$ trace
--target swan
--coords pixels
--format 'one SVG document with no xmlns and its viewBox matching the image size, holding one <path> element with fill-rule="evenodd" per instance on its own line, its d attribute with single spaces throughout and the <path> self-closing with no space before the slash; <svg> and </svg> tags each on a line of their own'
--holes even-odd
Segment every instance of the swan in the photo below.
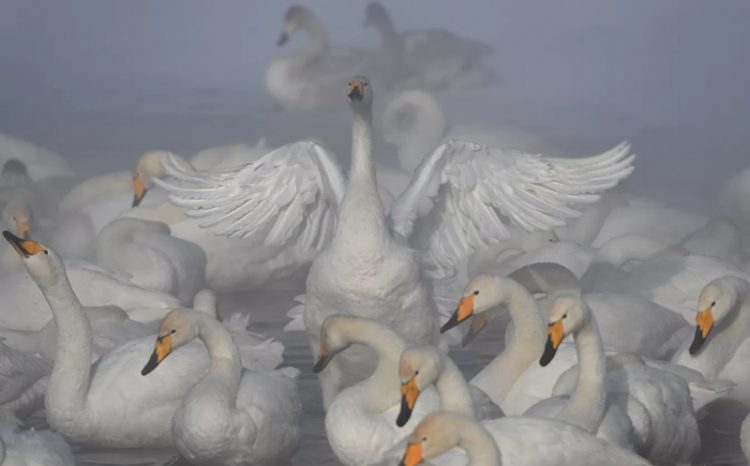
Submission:
<svg viewBox="0 0 750 466">
<path fill-rule="evenodd" d="M 694 316 L 696 327 L 694 337 L 686 342 L 673 358 L 672 362 L 698 371 L 708 379 L 723 379 L 733 381 L 736 385 L 727 396 L 750 406 L 750 377 L 747 373 L 747 364 L 750 357 L 750 303 L 749 295 L 750 287 L 746 279 L 736 276 L 724 276 L 711 281 L 701 290 L 697 303 L 698 312 Z"/>
<path fill-rule="evenodd" d="M 728 179 L 721 188 L 719 196 L 719 208 L 720 212 L 735 221 L 742 229 L 746 234 L 750 225 L 750 204 L 747 200 L 750 193 L 750 168 L 745 168 Z"/>
<path fill-rule="evenodd" d="M 161 324 L 153 353 L 141 372 L 145 376 L 155 371 L 157 366 L 170 364 L 166 360 L 170 354 L 197 338 L 206 346 L 211 360 L 209 372 L 186 394 L 172 419 L 172 433 L 179 452 L 192 463 L 217 465 L 266 464 L 288 460 L 297 450 L 301 433 L 299 426 L 302 410 L 297 390 L 297 370 L 289 368 L 273 371 L 275 364 L 262 371 L 243 371 L 238 348 L 228 330 L 219 322 L 203 312 L 184 309 L 170 311 Z"/>
<path fill-rule="evenodd" d="M 386 9 L 379 3 L 373 2 L 367 5 L 365 16 L 365 26 L 373 26 L 381 38 L 383 52 L 388 59 L 387 66 L 397 69 L 398 85 L 406 88 L 416 85 L 435 90 L 450 87 L 462 87 L 487 85 L 495 80 L 495 72 L 482 62 L 493 53 L 492 47 L 478 41 L 461 37 L 447 30 L 436 28 L 398 33 Z"/>
<path fill-rule="evenodd" d="M 313 12 L 301 5 L 293 5 L 286 11 L 282 32 L 277 43 L 281 47 L 298 32 L 303 31 L 307 33 L 307 45 L 300 50 L 274 60 L 268 67 L 265 74 L 265 84 L 267 92 L 286 110 L 302 111 L 329 106 L 339 101 L 340 97 L 339 89 L 353 73 L 366 71 L 371 67 L 371 54 L 363 50 L 331 48 L 324 26 Z"/>
<path fill-rule="evenodd" d="M 392 447 L 406 436 L 413 425 L 426 413 L 438 407 L 438 401 L 434 389 L 426 389 L 420 398 L 421 402 L 415 406 L 409 422 L 399 422 L 404 428 L 396 427 L 397 415 L 400 421 L 399 403 L 401 396 L 399 389 L 399 358 L 406 348 L 406 343 L 394 330 L 383 324 L 368 318 L 343 315 L 331 315 L 324 321 L 321 331 L 321 341 L 316 362 L 313 369 L 317 374 L 354 344 L 363 345 L 376 353 L 377 365 L 370 377 L 340 391 L 327 408 L 325 418 L 326 433 L 332 449 L 341 462 L 354 465 L 377 464 Z"/>
<path fill-rule="evenodd" d="M 528 230 L 543 230 L 563 224 L 565 219 L 578 215 L 573 206 L 595 201 L 598 193 L 615 185 L 632 171 L 633 156 L 625 143 L 599 156 L 581 159 L 552 159 L 520 152 L 493 149 L 461 141 L 449 141 L 427 155 L 405 190 L 386 213 L 378 194 L 372 158 L 372 85 L 365 77 L 352 78 L 347 92 L 353 115 L 351 165 L 348 182 L 334 156 L 317 144 L 307 141 L 279 147 L 256 162 L 231 171 L 195 173 L 182 168 L 170 158 L 164 169 L 175 181 L 153 180 L 169 192 L 169 199 L 214 232 L 231 237 L 256 237 L 268 246 L 283 244 L 293 237 L 304 250 L 320 252 L 312 263 L 306 285 L 304 322 L 313 355 L 318 348 L 322 321 L 334 312 L 372 317 L 393 327 L 402 337 L 415 344 L 437 342 L 437 315 L 428 280 L 453 276 L 457 265 L 473 252 L 508 237 L 507 223 L 514 223 Z M 324 403 L 327 407 L 339 389 L 365 377 L 373 365 L 362 352 L 352 351 L 335 360 L 321 376 Z M 504 223 L 498 212 L 503 212 L 509 221 Z"/>
<path fill-rule="evenodd" d="M 632 199 L 628 199 L 628 205 L 614 208 L 606 218 L 598 233 L 591 244 L 594 248 L 600 247 L 613 238 L 627 234 L 644 235 L 668 245 L 677 243 L 685 238 L 690 233 L 702 227 L 708 221 L 705 216 L 675 209 L 652 203 L 639 203 Z"/>
<path fill-rule="evenodd" d="M 38 181 L 46 178 L 57 177 L 73 177 L 75 173 L 66 160 L 60 155 L 49 150 L 26 141 L 4 134 L 0 134 L 0 165 L 5 165 L 8 161 L 13 160 L 17 162 L 16 167 L 18 167 L 18 163 L 23 164 L 26 172 L 31 180 Z"/>
<path fill-rule="evenodd" d="M 740 438 L 741 447 L 743 452 L 746 459 L 750 462 L 750 414 L 744 420 L 741 425 Z"/>
<path fill-rule="evenodd" d="M 253 146 L 246 144 L 239 144 L 207 148 L 199 152 L 190 159 L 191 166 L 197 170 L 202 171 L 214 168 L 228 168 L 242 164 L 256 161 L 259 158 L 269 152 L 272 148 L 267 147 L 265 139 L 262 138 Z"/>
<path fill-rule="evenodd" d="M 431 464 L 438 465 L 500 466 L 504 464 L 510 465 L 549 466 L 599 466 L 603 465 L 622 466 L 646 466 L 650 464 L 647 460 L 595 437 L 574 426 L 558 421 L 529 418 L 503 418 L 479 423 L 463 415 L 446 411 L 438 411 L 425 417 L 410 435 L 400 464 L 404 466 L 416 466 L 429 459 Z M 459 450 L 451 448 L 458 446 Z"/>
<path fill-rule="evenodd" d="M 467 384 L 458 368 L 448 356 L 442 353 L 435 346 L 423 345 L 408 348 L 402 353 L 399 363 L 399 374 L 401 381 L 401 390 L 402 396 L 400 412 L 396 422 L 400 426 L 404 425 L 409 419 L 419 396 L 424 387 L 428 387 L 434 383 L 440 398 L 441 408 L 458 413 L 477 420 L 497 418 L 503 415 L 502 411 L 481 389 Z"/>
<path fill-rule="evenodd" d="M 196 292 L 204 287 L 206 262 L 206 256 L 202 249 L 193 243 L 171 236 L 169 226 L 163 223 L 142 220 L 134 218 L 120 218 L 107 225 L 99 234 L 96 244 L 96 263 L 105 268 L 122 274 L 128 277 L 130 282 L 141 287 L 156 289 L 175 296 L 184 305 L 190 304 Z"/>
<path fill-rule="evenodd" d="M 33 395 L 38 391 L 39 381 L 50 373 L 51 369 L 50 363 L 34 355 L 19 351 L 8 346 L 0 340 L 0 418 L 16 422 L 20 418 L 33 411 L 39 404 L 39 398 Z"/>
<path fill-rule="evenodd" d="M 397 146 L 399 163 L 402 170 L 411 173 L 417 168 L 423 157 L 444 140 L 458 138 L 492 145 L 520 150 L 530 153 L 548 153 L 549 149 L 535 137 L 515 128 L 503 127 L 488 129 L 460 126 L 448 126 L 444 112 L 434 95 L 420 89 L 401 91 L 388 101 L 381 117 L 381 129 L 384 140 Z"/>
<path fill-rule="evenodd" d="M 0 422 L 0 464 L 7 466 L 75 466 L 76 462 L 74 458 L 70 447 L 60 435 L 51 431 L 43 431 L 31 430 L 21 431 L 13 425 L 5 422 Z"/>
<path fill-rule="evenodd" d="M 559 292 L 553 299 L 549 309 L 548 339 L 539 364 L 544 365 L 554 358 L 557 346 L 568 335 L 573 333 L 580 362 L 576 386 L 565 396 L 547 400 L 531 408 L 527 413 L 531 415 L 553 416 L 579 426 L 591 432 L 598 431 L 603 438 L 624 440 L 633 435 L 633 444 L 638 452 L 655 462 L 672 461 L 688 464 L 700 449 L 700 438 L 689 387 L 687 382 L 675 374 L 645 365 L 639 357 L 617 369 L 611 369 L 605 374 L 604 348 L 594 317 L 578 290 Z"/>
<path fill-rule="evenodd" d="M 742 266 L 747 262 L 743 249 L 742 233 L 737 225 L 727 217 L 715 217 L 708 220 L 704 226 L 691 233 L 678 244 L 691 253 L 711 257 L 736 266 Z"/>
</svg>

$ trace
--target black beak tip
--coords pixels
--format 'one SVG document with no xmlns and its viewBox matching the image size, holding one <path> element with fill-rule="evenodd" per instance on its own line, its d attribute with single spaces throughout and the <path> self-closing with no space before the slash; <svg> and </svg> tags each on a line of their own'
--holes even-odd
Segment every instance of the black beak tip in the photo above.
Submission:
<svg viewBox="0 0 750 466">
<path fill-rule="evenodd" d="M 401 403 L 400 411 L 395 424 L 399 427 L 402 427 L 409 421 L 412 411 L 409 407 L 405 397 L 402 396 Z"/>
<path fill-rule="evenodd" d="M 317 374 L 323 371 L 326 367 L 328 365 L 329 359 L 328 357 L 322 357 L 324 358 L 320 358 L 314 365 L 313 367 L 313 371 L 316 375 Z"/>
<path fill-rule="evenodd" d="M 557 350 L 552 344 L 551 340 L 549 338 L 545 345 L 544 351 L 539 361 L 540 366 L 545 367 L 551 362 L 555 355 Z"/>
<path fill-rule="evenodd" d="M 362 93 L 360 92 L 358 88 L 353 88 L 348 95 L 348 98 L 351 100 L 360 101 L 364 98 L 363 97 Z"/>
<path fill-rule="evenodd" d="M 18 240 L 18 238 L 11 232 L 7 230 L 4 230 L 3 232 L 3 236 L 7 241 L 12 243 Z"/>
<path fill-rule="evenodd" d="M 697 354 L 701 349 L 706 339 L 703 335 L 701 329 L 696 327 L 696 330 L 694 338 L 689 348 L 689 354 L 693 356 Z"/>
<path fill-rule="evenodd" d="M 153 352 L 149 360 L 142 370 L 141 371 L 141 376 L 145 376 L 154 370 L 158 365 L 156 352 Z"/>
<path fill-rule="evenodd" d="M 440 329 L 440 333 L 444 333 L 458 325 L 460 323 L 457 312 L 450 317 L 450 318 Z"/>
</svg>

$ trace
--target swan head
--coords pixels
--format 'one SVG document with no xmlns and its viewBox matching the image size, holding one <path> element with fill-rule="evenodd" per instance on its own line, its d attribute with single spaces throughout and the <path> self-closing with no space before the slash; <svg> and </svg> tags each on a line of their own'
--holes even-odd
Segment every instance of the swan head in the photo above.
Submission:
<svg viewBox="0 0 750 466">
<path fill-rule="evenodd" d="M 43 286 L 51 286 L 59 283 L 61 277 L 65 277 L 65 270 L 62 261 L 54 251 L 31 239 L 20 237 L 5 229 L 3 236 L 11 245 L 20 256 L 24 265 L 36 283 Z"/>
<path fill-rule="evenodd" d="M 701 350 L 713 329 L 735 309 L 740 302 L 741 296 L 747 291 L 747 282 L 740 277 L 726 276 L 714 280 L 704 287 L 699 296 L 696 317 L 696 330 L 694 338 L 689 348 L 689 353 L 694 356 Z"/>
<path fill-rule="evenodd" d="M 0 170 L 0 176 L 3 180 L 3 184 L 20 185 L 28 183 L 32 181 L 31 177 L 29 176 L 27 166 L 21 161 L 17 159 L 8 159 L 3 165 L 2 170 Z"/>
<path fill-rule="evenodd" d="M 424 461 L 438 456 L 447 450 L 459 444 L 460 440 L 458 429 L 454 427 L 456 420 L 462 416 L 444 411 L 432 412 L 423 418 L 415 429 L 409 436 L 405 453 L 400 463 L 401 466 L 415 466 L 420 464 Z"/>
<path fill-rule="evenodd" d="M 23 200 L 19 198 L 12 198 L 5 206 L 2 213 L 4 224 L 5 226 L 14 230 L 16 236 L 26 239 L 30 237 L 32 222 L 32 215 L 30 206 Z"/>
<path fill-rule="evenodd" d="M 364 26 L 367 27 L 374 26 L 390 21 L 388 14 L 384 6 L 378 2 L 371 2 L 366 6 Z"/>
<path fill-rule="evenodd" d="M 321 330 L 320 344 L 318 358 L 312 370 L 316 373 L 320 373 L 331 361 L 335 355 L 349 347 L 352 343 L 348 335 L 348 327 L 358 318 L 344 315 L 334 315 L 328 317 L 323 323 Z"/>
<path fill-rule="evenodd" d="M 306 24 L 313 16 L 312 12 L 304 6 L 298 5 L 293 5 L 286 11 L 282 33 L 277 41 L 277 46 L 282 46 L 299 30 L 304 29 Z"/>
<path fill-rule="evenodd" d="M 184 309 L 174 309 L 167 314 L 161 324 L 152 354 L 147 363 L 140 373 L 145 376 L 151 372 L 168 356 L 176 349 L 190 342 L 198 336 L 198 327 L 191 315 L 192 311 Z"/>
<path fill-rule="evenodd" d="M 582 300 L 580 292 L 575 291 L 562 292 L 552 299 L 548 312 L 548 325 L 547 330 L 548 336 L 543 353 L 539 362 L 541 366 L 545 366 L 549 364 L 554 357 L 557 350 L 562 342 L 567 336 L 581 328 L 589 316 L 588 308 Z"/>
<path fill-rule="evenodd" d="M 443 368 L 443 361 L 437 349 L 431 346 L 419 346 L 405 350 L 401 356 L 399 364 L 399 374 L 401 382 L 401 391 L 402 397 L 400 411 L 396 422 L 399 427 L 405 426 L 409 419 L 422 389 L 432 384 L 438 377 Z"/>
<path fill-rule="evenodd" d="M 472 318 L 469 333 L 464 341 L 469 341 L 477 334 L 483 330 L 487 323 L 487 318 L 485 312 L 509 300 L 510 296 L 508 289 L 504 284 L 505 278 L 491 275 L 477 275 L 469 281 L 464 290 L 463 296 L 459 300 L 456 310 L 451 317 L 442 327 L 440 331 L 443 333 L 451 329 L 467 319 Z"/>
<path fill-rule="evenodd" d="M 133 174 L 132 184 L 134 195 L 132 207 L 138 206 L 153 184 L 153 178 L 161 177 L 166 173 L 162 163 L 166 160 L 170 153 L 162 150 L 146 151 L 138 157 Z"/>
<path fill-rule="evenodd" d="M 348 82 L 348 92 L 347 96 L 351 105 L 355 110 L 364 109 L 370 109 L 372 105 L 373 97 L 372 87 L 368 79 L 363 76 L 355 76 Z"/>
</svg>

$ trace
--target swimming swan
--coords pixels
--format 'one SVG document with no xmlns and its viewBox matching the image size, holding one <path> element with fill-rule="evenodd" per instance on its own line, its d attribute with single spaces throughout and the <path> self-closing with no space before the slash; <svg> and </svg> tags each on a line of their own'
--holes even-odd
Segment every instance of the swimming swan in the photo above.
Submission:
<svg viewBox="0 0 750 466">
<path fill-rule="evenodd" d="M 351 165 L 348 182 L 334 156 L 319 145 L 308 141 L 281 146 L 258 161 L 232 171 L 202 172 L 187 171 L 170 158 L 164 169 L 175 181 L 153 180 L 169 192 L 170 200 L 215 233 L 236 238 L 256 238 L 267 246 L 282 245 L 294 237 L 302 251 L 321 251 L 313 262 L 307 280 L 304 321 L 313 354 L 319 346 L 320 328 L 326 316 L 336 313 L 348 313 L 374 318 L 395 328 L 402 337 L 415 344 L 437 342 L 437 315 L 427 278 L 452 277 L 458 263 L 474 251 L 509 236 L 500 212 L 527 230 L 544 230 L 561 224 L 579 213 L 571 206 L 596 201 L 597 193 L 612 187 L 632 171 L 633 156 L 625 143 L 601 155 L 582 159 L 552 159 L 520 152 L 494 149 L 462 141 L 448 141 L 426 156 L 409 185 L 386 213 L 378 194 L 372 155 L 372 85 L 365 77 L 355 77 L 349 82 L 348 97 L 353 114 Z M 335 360 L 321 376 L 326 407 L 341 388 L 367 376 L 373 365 L 358 351 Z"/>
<path fill-rule="evenodd" d="M 185 396 L 172 419 L 172 434 L 178 449 L 183 456 L 193 463 L 218 465 L 265 464 L 288 460 L 297 450 L 301 433 L 299 425 L 302 409 L 297 390 L 297 370 L 289 368 L 273 371 L 275 365 L 255 371 L 243 370 L 239 350 L 227 329 L 219 322 L 205 313 L 193 310 L 178 309 L 170 312 L 161 324 L 153 353 L 141 373 L 145 376 L 153 372 L 160 365 L 169 366 L 168 356 L 196 338 L 201 340 L 207 348 L 211 361 L 209 371 Z"/>
</svg>

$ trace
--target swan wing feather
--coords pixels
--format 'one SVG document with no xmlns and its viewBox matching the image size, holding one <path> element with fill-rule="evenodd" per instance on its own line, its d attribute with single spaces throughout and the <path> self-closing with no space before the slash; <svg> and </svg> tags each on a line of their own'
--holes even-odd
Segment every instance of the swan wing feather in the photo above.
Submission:
<svg viewBox="0 0 750 466">
<path fill-rule="evenodd" d="M 425 257 L 427 264 L 436 268 L 439 276 L 448 276 L 459 261 L 478 249 L 487 247 L 509 237 L 508 224 L 516 224 L 529 231 L 546 230 L 564 225 L 566 220 L 580 216 L 578 206 L 596 201 L 602 191 L 613 187 L 632 172 L 634 156 L 628 143 L 624 142 L 599 155 L 582 158 L 552 158 L 514 150 L 494 148 L 459 140 L 451 140 L 439 146 L 422 161 L 408 187 L 392 205 L 388 220 L 394 232 L 409 240 Z"/>
</svg>

